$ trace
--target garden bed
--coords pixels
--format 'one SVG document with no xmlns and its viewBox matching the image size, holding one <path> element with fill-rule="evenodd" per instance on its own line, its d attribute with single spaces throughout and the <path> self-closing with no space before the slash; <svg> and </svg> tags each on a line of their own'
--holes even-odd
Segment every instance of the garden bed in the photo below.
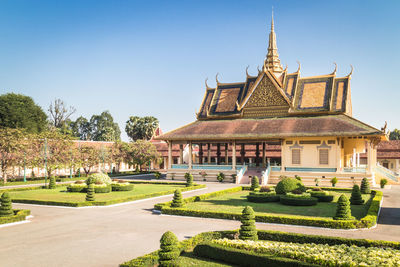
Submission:
<svg viewBox="0 0 400 267">
<path fill-rule="evenodd" d="M 375 225 L 376 223 L 382 195 L 381 191 L 374 191 L 370 194 L 363 195 L 366 204 L 360 205 L 351 205 L 352 215 L 357 219 L 342 221 L 332 219 L 335 214 L 337 205 L 336 202 L 341 193 L 350 196 L 351 192 L 350 190 L 324 188 L 324 190 L 329 190 L 334 197 L 333 202 L 319 202 L 314 206 L 290 206 L 284 205 L 278 202 L 256 203 L 247 201 L 246 197 L 249 194 L 248 187 L 236 187 L 230 189 L 219 191 L 212 193 L 184 199 L 185 206 L 182 208 L 170 208 L 170 202 L 156 204 L 155 209 L 159 210 L 164 214 L 213 218 L 239 220 L 241 212 L 245 206 L 250 206 L 254 209 L 257 222 L 288 224 L 311 226 L 342 229 L 369 228 Z"/>
<path fill-rule="evenodd" d="M 67 186 L 59 186 L 54 189 L 41 189 L 35 188 L 28 190 L 8 190 L 13 203 L 24 203 L 48 205 L 67 206 L 73 207 L 92 206 L 102 206 L 137 200 L 171 194 L 178 188 L 182 191 L 188 191 L 202 188 L 206 185 L 195 185 L 187 188 L 184 183 L 164 184 L 154 182 L 156 183 L 135 183 L 134 190 L 130 191 L 115 191 L 108 193 L 95 194 L 95 201 L 85 201 L 86 195 L 85 193 L 77 193 L 67 192 Z"/>
<path fill-rule="evenodd" d="M 30 215 L 30 210 L 23 209 L 21 210 L 15 209 L 13 210 L 14 214 L 15 215 L 9 216 L 0 217 L 0 225 L 3 224 L 12 223 L 20 221 L 24 221 L 26 218 L 26 217 Z"/>
</svg>

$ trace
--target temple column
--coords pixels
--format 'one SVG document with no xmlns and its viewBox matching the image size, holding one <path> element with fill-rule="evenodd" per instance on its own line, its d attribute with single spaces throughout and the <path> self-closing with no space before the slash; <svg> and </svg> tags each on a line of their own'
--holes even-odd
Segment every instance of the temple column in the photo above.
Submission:
<svg viewBox="0 0 400 267">
<path fill-rule="evenodd" d="M 353 168 L 356 167 L 356 148 L 353 148 L 352 162 L 352 166 Z"/>
<path fill-rule="evenodd" d="M 189 141 L 189 157 L 188 168 L 189 170 L 192 169 L 192 141 Z"/>
<path fill-rule="evenodd" d="M 164 157 L 164 161 L 163 168 L 165 171 L 167 168 L 167 157 Z"/>
<path fill-rule="evenodd" d="M 371 141 L 368 142 L 367 151 L 367 169 L 368 173 L 372 173 L 373 168 L 371 167 L 373 167 L 372 160 L 373 155 L 372 151 L 372 147 L 373 145 Z"/>
<path fill-rule="evenodd" d="M 342 141 L 338 138 L 337 143 L 336 160 L 336 171 L 339 172 L 341 171 L 341 142 L 344 142 Z"/>
<path fill-rule="evenodd" d="M 398 173 L 399 171 L 399 159 L 395 159 L 395 172 Z"/>
<path fill-rule="evenodd" d="M 263 148 L 262 155 L 262 167 L 264 167 L 265 169 L 266 165 L 266 144 L 264 141 L 262 144 L 262 150 Z"/>
<path fill-rule="evenodd" d="M 226 143 L 225 146 L 225 165 L 228 165 L 229 162 L 228 157 L 228 143 Z"/>
<path fill-rule="evenodd" d="M 256 166 L 257 168 L 260 164 L 259 157 L 260 156 L 259 143 L 256 143 L 256 149 L 255 156 L 256 154 L 255 161 Z"/>
<path fill-rule="evenodd" d="M 236 170 L 236 143 L 234 140 L 232 143 L 232 169 L 235 170 Z"/>
<path fill-rule="evenodd" d="M 241 147 L 241 153 L 240 151 L 241 157 L 241 162 L 243 166 L 245 163 L 245 144 L 242 144 Z"/>
<path fill-rule="evenodd" d="M 183 158 L 183 146 L 181 143 L 179 146 L 179 164 L 183 164 L 184 163 Z"/>
<path fill-rule="evenodd" d="M 168 169 L 171 169 L 172 167 L 172 141 L 169 141 L 168 144 Z"/>
<path fill-rule="evenodd" d="M 207 145 L 207 163 L 210 164 L 211 164 L 211 146 L 209 142 Z"/>
<path fill-rule="evenodd" d="M 203 147 L 201 142 L 199 145 L 199 164 L 203 164 Z"/>
<path fill-rule="evenodd" d="M 360 167 L 360 153 L 356 153 L 357 156 L 356 167 Z"/>
<path fill-rule="evenodd" d="M 281 171 L 284 172 L 285 170 L 285 162 L 284 147 L 284 140 L 281 140 Z"/>
<path fill-rule="evenodd" d="M 220 143 L 217 143 L 217 165 L 220 165 L 220 155 L 221 157 Z"/>
</svg>

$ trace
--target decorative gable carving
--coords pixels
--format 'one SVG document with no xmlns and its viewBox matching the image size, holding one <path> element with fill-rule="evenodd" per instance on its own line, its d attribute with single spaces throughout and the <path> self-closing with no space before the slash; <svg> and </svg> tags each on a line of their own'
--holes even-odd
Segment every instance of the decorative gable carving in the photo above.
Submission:
<svg viewBox="0 0 400 267">
<path fill-rule="evenodd" d="M 255 89 L 247 103 L 245 107 L 261 107 L 280 106 L 289 107 L 288 103 L 277 89 L 270 79 L 266 76 L 264 76 L 261 81 Z"/>
</svg>

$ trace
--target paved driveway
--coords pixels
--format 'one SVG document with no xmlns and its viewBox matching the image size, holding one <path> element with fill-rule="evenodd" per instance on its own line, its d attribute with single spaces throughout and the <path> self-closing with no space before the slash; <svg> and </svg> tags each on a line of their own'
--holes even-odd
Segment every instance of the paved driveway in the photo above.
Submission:
<svg viewBox="0 0 400 267">
<path fill-rule="evenodd" d="M 119 206 L 84 208 L 79 209 L 69 208 L 14 204 L 14 208 L 29 208 L 34 216 L 32 222 L 8 227 L 0 228 L 0 266 L 116 266 L 120 263 L 155 250 L 159 247 L 159 240 L 163 232 L 170 230 L 177 234 L 179 239 L 183 239 L 205 231 L 216 230 L 237 229 L 241 223 L 235 221 L 159 215 L 153 214 L 151 210 L 154 204 L 170 200 L 171 196 L 160 197 L 160 198 L 125 204 Z M 348 231 L 264 224 L 257 224 L 258 229 L 270 229 L 313 234 L 320 234 L 361 238 L 393 240 L 400 241 L 399 211 L 400 187 L 393 187 L 393 189 L 385 191 L 384 207 L 382 211 L 382 217 L 377 228 L 372 230 L 364 230 Z M 208 189 L 184 194 L 185 197 L 223 189 L 236 186 L 232 184 L 207 183 Z"/>
</svg>

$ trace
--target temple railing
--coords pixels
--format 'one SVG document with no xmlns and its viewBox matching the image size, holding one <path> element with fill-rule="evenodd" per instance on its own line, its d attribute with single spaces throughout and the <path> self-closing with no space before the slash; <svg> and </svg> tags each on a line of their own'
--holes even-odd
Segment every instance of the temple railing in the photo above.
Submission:
<svg viewBox="0 0 400 267">
<path fill-rule="evenodd" d="M 365 173 L 367 172 L 367 168 L 364 166 L 360 166 L 358 167 L 345 167 L 343 168 L 343 172 L 352 173 Z"/>
<path fill-rule="evenodd" d="M 396 173 L 378 164 L 377 164 L 375 168 L 375 171 L 379 173 L 392 180 L 397 182 L 399 177 Z"/>
<path fill-rule="evenodd" d="M 271 167 L 268 163 L 268 165 L 266 169 L 263 173 L 262 178 L 262 184 L 265 185 L 269 182 L 268 181 L 271 171 Z"/>
<path fill-rule="evenodd" d="M 242 179 L 244 175 L 247 170 L 247 166 L 244 164 L 241 168 L 239 167 L 240 169 L 237 171 L 236 184 L 240 184 Z"/>
<path fill-rule="evenodd" d="M 193 164 L 191 169 L 194 170 L 225 170 L 225 171 L 229 170 L 233 170 L 233 166 L 231 165 L 212 165 L 206 164 L 208 165 L 202 164 Z M 187 164 L 172 164 L 171 168 L 174 169 L 185 169 L 185 170 L 189 169 L 189 165 Z M 235 168 L 238 169 L 241 167 L 239 166 Z"/>
<path fill-rule="evenodd" d="M 335 168 L 322 168 L 304 167 L 285 167 L 285 171 L 296 172 L 336 172 L 337 169 Z"/>
<path fill-rule="evenodd" d="M 271 171 L 273 171 L 280 172 L 281 170 L 281 166 L 271 166 Z"/>
</svg>

